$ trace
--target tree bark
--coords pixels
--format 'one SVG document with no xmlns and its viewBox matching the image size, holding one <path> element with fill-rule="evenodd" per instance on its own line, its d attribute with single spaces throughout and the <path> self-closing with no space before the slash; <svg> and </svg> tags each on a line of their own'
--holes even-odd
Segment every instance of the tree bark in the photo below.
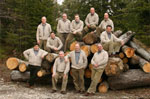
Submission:
<svg viewBox="0 0 150 99">
<path fill-rule="evenodd" d="M 127 58 L 132 58 L 130 57 L 134 56 L 135 50 L 133 48 L 129 47 L 126 45 L 125 44 L 122 48 L 122 50 L 125 54 Z"/>
<path fill-rule="evenodd" d="M 89 33 L 87 34 L 83 37 L 83 39 L 84 43 L 90 45 L 96 43 L 98 40 L 98 38 L 95 33 Z"/>
<path fill-rule="evenodd" d="M 97 44 L 93 44 L 93 46 L 92 44 L 90 49 L 93 54 L 97 52 L 98 51 Z"/>
<path fill-rule="evenodd" d="M 122 89 L 132 88 L 137 87 L 146 86 L 150 85 L 150 74 L 144 73 L 142 70 L 138 69 L 131 69 L 126 72 L 123 72 L 123 73 L 117 76 L 109 77 L 108 80 L 109 85 L 111 89 L 115 90 Z"/>
<path fill-rule="evenodd" d="M 50 62 L 51 64 L 58 56 L 58 54 L 52 53 L 48 53 L 48 55 L 46 55 L 46 60 Z"/>
<path fill-rule="evenodd" d="M 113 33 L 116 37 L 117 37 L 121 36 L 123 33 L 121 30 L 118 30 Z"/>
<path fill-rule="evenodd" d="M 85 46 L 81 46 L 81 48 L 85 53 L 87 57 L 90 55 L 90 46 L 88 45 L 83 45 Z"/>
<path fill-rule="evenodd" d="M 16 81 L 25 81 L 29 80 L 30 76 L 30 72 L 26 72 L 22 73 L 21 72 L 17 70 L 13 70 L 10 74 L 10 76 L 11 80 Z"/>
</svg>

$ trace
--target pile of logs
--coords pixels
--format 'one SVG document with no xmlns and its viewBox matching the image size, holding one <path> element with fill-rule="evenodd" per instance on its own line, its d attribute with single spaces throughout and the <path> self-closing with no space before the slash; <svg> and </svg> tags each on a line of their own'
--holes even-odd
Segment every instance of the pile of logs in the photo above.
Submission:
<svg viewBox="0 0 150 99">
<path fill-rule="evenodd" d="M 119 30 L 113 33 L 118 38 L 123 40 L 125 44 L 121 47 L 119 54 L 118 52 L 118 57 L 110 57 L 107 65 L 100 81 L 99 82 L 98 91 L 101 93 L 106 93 L 109 89 L 109 88 L 113 90 L 129 88 L 138 87 L 143 86 L 150 85 L 150 52 L 146 46 L 142 43 L 136 39 L 134 38 L 135 32 L 129 31 L 125 33 L 123 33 L 123 32 Z M 70 47 L 70 51 L 73 51 L 75 48 L 75 44 L 78 43 L 81 45 L 81 48 L 85 53 L 88 59 L 88 65 L 86 69 L 85 70 L 85 79 L 91 79 L 92 69 L 93 67 L 91 63 L 90 63 L 93 56 L 98 50 L 97 45 L 99 42 L 98 38 L 95 34 L 91 34 L 89 33 L 83 37 L 83 42 L 79 42 L 75 41 L 71 43 Z M 8 69 L 13 70 L 11 74 L 11 78 L 12 80 L 25 81 L 29 79 L 28 62 L 19 59 L 14 57 L 10 57 L 6 62 L 6 67 L 7 65 Z M 42 69 L 38 71 L 37 75 L 38 77 L 42 77 L 49 74 L 52 74 L 53 70 L 53 66 L 54 60 L 59 56 L 56 54 L 52 53 L 48 53 L 48 54 L 45 58 L 42 63 Z M 70 69 L 69 75 L 71 75 L 68 77 L 71 77 L 72 73 Z M 66 55 L 70 52 L 66 52 L 65 55 Z"/>
</svg>

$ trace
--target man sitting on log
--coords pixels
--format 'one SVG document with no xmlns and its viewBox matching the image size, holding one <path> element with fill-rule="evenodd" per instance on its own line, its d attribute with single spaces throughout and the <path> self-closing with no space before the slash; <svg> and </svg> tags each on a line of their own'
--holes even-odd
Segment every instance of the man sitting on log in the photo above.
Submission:
<svg viewBox="0 0 150 99">
<path fill-rule="evenodd" d="M 81 32 L 83 29 L 84 24 L 82 20 L 80 20 L 80 18 L 78 14 L 75 15 L 75 20 L 72 21 L 71 26 L 71 32 L 68 36 L 66 40 L 65 47 L 65 52 L 67 50 L 71 42 L 74 38 L 78 41 L 80 41 L 82 38 L 82 32 Z"/>
<path fill-rule="evenodd" d="M 52 93 L 54 93 L 58 90 L 57 89 L 56 85 L 59 78 L 63 78 L 61 92 L 62 94 L 66 94 L 66 90 L 68 79 L 68 73 L 70 69 L 70 62 L 69 61 L 65 62 L 64 53 L 65 52 L 61 51 L 59 53 L 59 57 L 56 59 L 53 67 L 52 82 Z"/>
<path fill-rule="evenodd" d="M 67 19 L 67 15 L 65 12 L 62 16 L 62 19 L 58 21 L 57 28 L 57 32 L 59 37 L 64 45 L 65 45 L 65 42 L 67 37 L 70 32 L 70 21 L 71 20 Z M 63 45 L 63 49 L 64 51 L 64 47 Z"/>
<path fill-rule="evenodd" d="M 109 14 L 107 13 L 105 13 L 104 16 L 104 20 L 102 20 L 100 24 L 96 30 L 97 34 L 99 35 L 104 31 L 106 30 L 106 26 L 109 25 L 113 26 L 112 27 L 112 31 L 114 31 L 114 26 L 113 21 L 109 18 Z"/>
<path fill-rule="evenodd" d="M 103 49 L 102 45 L 100 44 L 97 45 L 98 49 L 98 52 L 95 53 L 91 61 L 92 66 L 93 65 L 91 77 L 92 82 L 91 83 L 89 88 L 88 89 L 86 94 L 85 95 L 85 96 L 94 95 L 95 91 L 96 93 L 96 88 L 99 82 L 99 80 L 100 80 L 104 70 L 107 64 L 108 60 L 108 53 L 104 50 Z"/>
<path fill-rule="evenodd" d="M 101 37 L 100 35 L 102 45 L 103 45 L 104 50 L 108 51 L 108 52 L 110 56 L 113 56 L 117 53 L 115 52 L 119 52 L 120 48 L 124 43 L 123 40 L 121 40 L 118 38 L 113 34 L 112 33 L 112 26 L 111 25 L 107 25 L 106 27 L 106 31 L 102 32 Z"/>
<path fill-rule="evenodd" d="M 85 20 L 85 23 L 86 25 L 83 31 L 84 34 L 95 30 L 97 25 L 98 25 L 99 19 L 99 17 L 97 13 L 96 13 L 94 8 L 92 8 L 91 7 L 90 12 L 87 16 Z"/>
<path fill-rule="evenodd" d="M 29 86 L 27 87 L 31 87 L 29 88 L 33 87 L 33 86 L 35 82 L 36 77 L 37 79 L 37 73 L 41 68 L 42 59 L 49 53 L 45 51 L 41 49 L 40 49 L 38 44 L 35 44 L 34 47 L 23 52 L 25 58 L 28 60 L 29 64 L 28 66 L 30 73 Z"/>
<path fill-rule="evenodd" d="M 63 46 L 62 41 L 58 38 L 60 37 L 56 37 L 53 31 L 50 35 L 50 37 L 48 38 L 46 46 L 47 46 L 49 52 L 54 53 L 58 53 L 58 52 L 62 47 Z"/>
<path fill-rule="evenodd" d="M 66 61 L 68 61 L 68 57 L 72 58 L 71 59 L 72 66 L 71 64 L 72 70 L 71 68 L 73 80 L 75 86 L 76 92 L 77 93 L 84 93 L 85 89 L 84 84 L 84 71 L 87 65 L 87 57 L 84 51 L 80 49 L 80 46 L 78 42 L 75 46 L 75 51 L 71 51 L 66 57 Z"/>
<path fill-rule="evenodd" d="M 36 36 L 37 42 L 39 45 L 41 49 L 47 50 L 46 44 L 47 40 L 50 35 L 51 31 L 52 33 L 51 25 L 47 23 L 46 22 L 46 17 L 42 17 L 41 21 L 43 22 L 39 25 L 38 24 Z"/>
</svg>

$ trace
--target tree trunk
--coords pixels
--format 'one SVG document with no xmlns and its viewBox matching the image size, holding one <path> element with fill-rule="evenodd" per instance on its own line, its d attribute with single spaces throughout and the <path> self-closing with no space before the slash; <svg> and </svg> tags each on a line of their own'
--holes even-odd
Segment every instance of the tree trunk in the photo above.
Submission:
<svg viewBox="0 0 150 99">
<path fill-rule="evenodd" d="M 146 61 L 146 60 L 139 56 L 135 55 L 136 56 L 132 57 L 130 63 L 134 65 L 136 65 L 136 64 L 140 66 L 143 71 L 147 73 L 150 73 L 150 62 Z"/>
<path fill-rule="evenodd" d="M 83 39 L 84 43 L 90 45 L 96 43 L 98 40 L 98 38 L 95 33 L 89 33 L 87 34 L 83 37 Z"/>
<path fill-rule="evenodd" d="M 145 73 L 139 69 L 131 69 L 126 72 L 123 72 L 123 73 L 117 76 L 109 77 L 108 80 L 109 85 L 111 89 L 115 90 L 120 89 L 124 89 L 137 87 L 146 86 L 150 85 L 150 74 Z"/>
<path fill-rule="evenodd" d="M 150 61 L 150 53 L 149 53 L 144 49 L 142 48 L 138 45 L 132 41 L 130 41 L 129 45 L 133 48 L 134 48 L 137 53 L 142 57 L 148 61 Z"/>
<path fill-rule="evenodd" d="M 129 65 L 128 64 L 124 64 L 123 71 L 125 72 L 129 70 Z"/>
<path fill-rule="evenodd" d="M 23 63 L 19 64 L 19 70 L 20 72 L 24 72 L 27 71 L 28 66 L 28 62 L 21 62 Z"/>
<path fill-rule="evenodd" d="M 127 57 L 126 57 L 122 59 L 123 63 L 123 64 L 127 64 L 129 60 L 128 59 Z"/>
<path fill-rule="evenodd" d="M 112 58 L 114 57 L 110 58 L 109 59 L 108 63 L 105 69 L 105 74 L 108 76 L 112 76 L 119 75 L 122 71 L 123 73 L 123 68 L 124 66 L 122 60 L 119 58 Z"/>
<path fill-rule="evenodd" d="M 39 77 L 42 77 L 48 73 L 44 70 L 39 70 L 37 73 L 38 78 Z"/>
<path fill-rule="evenodd" d="M 113 33 L 116 37 L 117 37 L 121 36 L 123 33 L 121 30 L 118 30 Z"/>
<path fill-rule="evenodd" d="M 85 46 L 81 46 L 81 48 L 85 53 L 87 57 L 90 55 L 90 46 L 88 45 L 83 45 Z"/>
<path fill-rule="evenodd" d="M 75 46 L 78 42 L 80 45 L 81 46 L 85 45 L 85 43 L 84 42 L 80 42 L 74 41 L 74 42 L 70 44 L 70 51 L 71 51 L 75 50 Z"/>
<path fill-rule="evenodd" d="M 30 72 L 26 72 L 22 73 L 21 72 L 17 70 L 13 70 L 10 74 L 10 76 L 11 80 L 16 81 L 25 81 L 29 80 L 30 76 Z"/>
<path fill-rule="evenodd" d="M 119 56 L 122 60 L 125 56 L 123 52 L 120 52 L 119 55 Z"/>
<path fill-rule="evenodd" d="M 125 54 L 127 58 L 132 58 L 130 57 L 134 56 L 135 50 L 132 48 L 125 45 L 122 47 L 122 50 Z"/>
<path fill-rule="evenodd" d="M 98 90 L 100 93 L 104 93 L 108 92 L 109 86 L 108 82 L 105 81 L 103 82 L 99 85 Z"/>
<path fill-rule="evenodd" d="M 23 61 L 19 59 L 14 57 L 11 57 L 7 59 L 6 64 L 6 65 L 9 70 L 13 70 L 17 68 L 19 65 L 19 64 L 23 62 Z"/>
<path fill-rule="evenodd" d="M 97 52 L 98 51 L 97 44 L 93 44 L 93 46 L 92 44 L 90 49 L 93 54 Z"/>
<path fill-rule="evenodd" d="M 124 42 L 125 45 L 133 36 L 134 36 L 135 32 L 129 31 L 119 37 L 120 40 L 121 38 Z"/>
<path fill-rule="evenodd" d="M 87 78 L 91 78 L 91 70 L 90 69 L 86 69 L 85 72 L 85 77 Z"/>
</svg>

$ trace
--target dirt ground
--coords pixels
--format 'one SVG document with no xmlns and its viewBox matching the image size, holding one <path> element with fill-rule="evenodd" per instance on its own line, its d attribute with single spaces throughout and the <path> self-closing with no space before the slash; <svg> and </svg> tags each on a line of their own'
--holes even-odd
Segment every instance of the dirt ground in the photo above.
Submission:
<svg viewBox="0 0 150 99">
<path fill-rule="evenodd" d="M 89 96 L 87 97 L 82 94 L 77 94 L 74 92 L 74 88 L 73 84 L 68 84 L 67 91 L 68 93 L 65 95 L 60 94 L 60 91 L 59 91 L 56 93 L 52 94 L 51 91 L 51 84 L 47 85 L 49 84 L 44 85 L 40 84 L 36 84 L 34 88 L 32 89 L 26 87 L 26 83 L 24 82 L 14 82 L 10 80 L 10 76 L 9 75 L 11 71 L 7 69 L 5 65 L 3 64 L 1 64 L 0 67 L 0 99 L 146 99 L 150 99 L 150 87 L 138 88 L 133 89 L 121 90 L 117 91 L 109 90 L 108 93 L 102 94 L 97 92 L 95 96 Z M 60 89 L 60 84 L 58 88 Z"/>
</svg>

